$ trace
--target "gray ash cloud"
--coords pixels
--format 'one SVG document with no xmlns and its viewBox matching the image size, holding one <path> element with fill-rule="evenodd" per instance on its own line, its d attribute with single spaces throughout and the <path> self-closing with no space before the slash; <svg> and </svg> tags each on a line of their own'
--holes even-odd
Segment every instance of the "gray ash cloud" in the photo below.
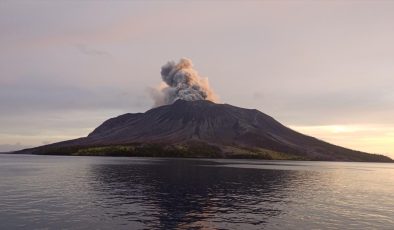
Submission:
<svg viewBox="0 0 394 230">
<path fill-rule="evenodd" d="M 179 99 L 190 101 L 200 100 L 204 100 L 217 101 L 217 97 L 209 85 L 208 79 L 204 77 L 201 77 L 195 69 L 193 69 L 193 65 L 190 59 L 181 58 L 178 63 L 171 61 L 162 66 L 161 70 L 161 74 L 163 82 L 160 86 L 151 90 L 151 95 L 153 99 L 156 106 L 171 104 Z"/>
</svg>

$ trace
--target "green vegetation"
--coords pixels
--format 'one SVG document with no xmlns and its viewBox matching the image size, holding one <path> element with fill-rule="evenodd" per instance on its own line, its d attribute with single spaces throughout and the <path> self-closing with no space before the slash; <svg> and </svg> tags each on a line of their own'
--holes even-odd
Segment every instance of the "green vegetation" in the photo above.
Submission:
<svg viewBox="0 0 394 230">
<path fill-rule="evenodd" d="M 148 144 L 111 145 L 107 146 L 86 146 L 64 147 L 44 147 L 36 149 L 31 153 L 41 155 L 63 155 L 86 156 L 129 156 L 152 157 L 204 157 L 211 158 L 215 157 L 218 158 L 222 157 L 220 148 L 200 142 L 193 142 L 186 144 L 172 144 L 172 145 L 156 143 Z"/>
<path fill-rule="evenodd" d="M 87 155 L 102 156 L 110 155 L 119 156 L 127 155 L 131 154 L 134 150 L 132 146 L 120 146 L 116 145 L 118 146 L 112 146 L 94 147 L 90 147 L 78 149 L 78 151 L 71 154 L 72 155 L 82 155 L 89 156 Z"/>
<path fill-rule="evenodd" d="M 237 146 L 220 146 L 220 147 L 202 142 L 195 141 L 180 144 L 144 143 L 138 143 L 123 145 L 95 146 L 84 146 L 62 147 L 52 147 L 48 146 L 36 149 L 31 153 L 41 155 L 62 155 L 85 156 L 119 156 L 142 157 L 174 157 L 197 158 L 231 158 L 279 160 L 307 160 L 298 156 L 269 150 L 260 148 L 248 148 Z"/>
<path fill-rule="evenodd" d="M 45 146 L 24 151 L 26 153 L 41 155 L 62 155 L 85 156 L 116 156 L 139 157 L 173 157 L 196 158 L 223 158 L 246 159 L 284 160 L 329 160 L 316 158 L 311 159 L 303 156 L 293 154 L 274 151 L 262 148 L 250 148 L 242 146 L 218 146 L 209 144 L 204 142 L 194 141 L 188 141 L 190 142 L 175 144 L 153 143 L 137 143 L 121 145 L 91 146 L 75 146 L 69 147 L 49 146 Z M 385 162 L 392 162 L 391 159 L 382 155 L 372 154 L 368 154 L 360 152 L 350 152 L 348 156 L 351 160 L 356 161 Z M 343 156 L 338 155 L 339 160 Z"/>
<path fill-rule="evenodd" d="M 250 148 L 235 146 L 226 146 L 224 148 L 227 153 L 226 156 L 229 158 L 251 159 L 257 159 L 276 160 L 308 160 L 308 159 L 296 155 L 279 152 L 261 148 Z"/>
</svg>

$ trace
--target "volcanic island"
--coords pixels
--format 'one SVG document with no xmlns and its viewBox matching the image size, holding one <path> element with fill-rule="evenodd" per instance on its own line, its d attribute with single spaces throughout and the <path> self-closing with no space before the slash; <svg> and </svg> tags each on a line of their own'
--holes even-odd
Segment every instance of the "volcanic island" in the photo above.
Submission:
<svg viewBox="0 0 394 230">
<path fill-rule="evenodd" d="M 216 96 L 209 86 L 207 79 L 200 77 L 194 69 L 189 59 L 184 58 L 177 62 L 169 62 L 161 68 L 162 81 L 166 84 L 151 91 L 156 106 L 144 113 L 128 113 L 107 120 L 91 132 L 88 136 L 18 151 L 13 153 L 49 155 L 118 156 L 163 157 L 214 158 L 237 158 L 279 160 L 300 160 L 393 162 L 390 158 L 383 155 L 361 152 L 334 145 L 310 136 L 299 133 L 283 125 L 271 117 L 255 109 L 246 109 L 227 104 L 215 103 Z"/>
</svg>

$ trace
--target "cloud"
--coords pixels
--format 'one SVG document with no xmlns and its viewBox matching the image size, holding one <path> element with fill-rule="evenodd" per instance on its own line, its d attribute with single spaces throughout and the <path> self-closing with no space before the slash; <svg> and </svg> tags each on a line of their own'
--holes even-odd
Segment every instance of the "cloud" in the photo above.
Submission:
<svg viewBox="0 0 394 230">
<path fill-rule="evenodd" d="M 111 54 L 109 52 L 97 49 L 96 49 L 85 44 L 77 44 L 74 46 L 78 49 L 77 50 L 84 54 L 91 56 L 111 56 Z"/>
<path fill-rule="evenodd" d="M 33 76 L 22 77 L 6 85 L 0 85 L 0 106 L 2 109 L 0 116 L 20 114 L 21 113 L 27 114 L 32 113 L 44 113 L 48 111 L 87 110 L 96 110 L 117 109 L 127 111 L 134 110 L 137 108 L 146 108 L 149 103 L 149 99 L 145 96 L 142 90 L 141 95 L 135 94 L 131 95 L 131 89 L 126 87 L 101 86 L 92 87 L 80 85 L 79 86 L 64 82 L 58 81 L 49 77 Z"/>
<path fill-rule="evenodd" d="M 7 152 L 19 150 L 32 147 L 33 146 L 23 145 L 19 143 L 15 143 L 17 144 L 0 144 L 0 152 Z"/>
<path fill-rule="evenodd" d="M 280 90 L 274 91 L 270 90 L 251 93 L 250 98 L 250 102 L 256 104 L 263 112 L 270 113 L 279 119 L 294 125 L 318 125 L 344 123 L 362 123 L 374 121 L 374 123 L 392 123 L 392 114 L 394 114 L 394 104 L 393 102 L 394 96 L 391 91 L 383 90 L 378 91 L 374 88 L 365 87 L 361 88 L 356 88 L 348 87 L 348 88 L 336 90 L 321 90 L 297 91 L 298 87 L 293 90 L 287 90 L 284 92 Z"/>
<path fill-rule="evenodd" d="M 180 99 L 188 101 L 203 100 L 217 101 L 217 97 L 210 86 L 207 78 L 201 77 L 193 67 L 192 60 L 185 58 L 181 58 L 178 63 L 171 61 L 164 65 L 161 69 L 161 74 L 163 82 L 160 86 L 151 90 L 151 95 L 155 103 L 155 106 L 159 106 L 173 103 L 177 100 Z"/>
<path fill-rule="evenodd" d="M 394 137 L 394 124 L 385 124 L 387 125 L 379 124 L 338 124 L 336 125 L 328 125 L 306 126 L 289 126 L 293 129 L 308 135 L 316 137 L 326 141 L 332 143 L 349 148 L 373 153 L 384 154 L 394 158 L 394 154 L 392 146 L 392 141 Z"/>
<path fill-rule="evenodd" d="M 151 102 L 144 91 L 146 86 L 155 85 L 158 66 L 170 58 L 187 55 L 199 61 L 200 71 L 214 77 L 211 81 L 225 102 L 243 107 L 256 108 L 271 115 L 283 123 L 302 126 L 368 123 L 393 124 L 394 110 L 393 54 L 394 46 L 390 45 L 394 37 L 392 27 L 394 2 L 377 3 L 371 2 L 333 4 L 332 2 L 304 3 L 245 2 L 235 1 L 226 5 L 225 11 L 221 2 L 211 3 L 181 2 L 176 4 L 136 2 L 99 3 L 85 2 L 34 2 L 21 4 L 17 1 L 6 1 L 0 8 L 0 50 L 0 128 L 9 132 L 34 132 L 41 127 L 51 130 L 61 130 L 69 126 L 87 127 L 112 114 L 107 111 L 130 112 L 144 112 Z M 63 118 L 46 127 L 48 115 L 64 114 Z M 30 143 L 17 139 L 5 142 L 1 143 Z M 91 122 L 92 112 L 103 116 Z M 69 115 L 71 111 L 80 111 L 79 115 Z M 81 116 L 86 120 L 77 122 Z M 10 126 L 10 118 L 15 120 Z M 65 118 L 69 121 L 60 124 Z M 38 117 L 33 122 L 32 116 Z M 109 59 L 105 53 L 112 55 Z"/>
</svg>

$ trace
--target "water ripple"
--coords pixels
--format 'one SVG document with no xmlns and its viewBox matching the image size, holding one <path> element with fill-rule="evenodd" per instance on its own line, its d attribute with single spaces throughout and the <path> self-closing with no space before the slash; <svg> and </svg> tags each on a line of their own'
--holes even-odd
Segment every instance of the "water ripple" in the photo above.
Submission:
<svg viewBox="0 0 394 230">
<path fill-rule="evenodd" d="M 228 160 L 151 159 L 137 158 L 21 156 L 1 155 L 0 160 L 0 229 L 193 229 L 372 229 L 394 229 L 394 166 L 390 164 L 356 163 L 344 163 Z"/>
</svg>

